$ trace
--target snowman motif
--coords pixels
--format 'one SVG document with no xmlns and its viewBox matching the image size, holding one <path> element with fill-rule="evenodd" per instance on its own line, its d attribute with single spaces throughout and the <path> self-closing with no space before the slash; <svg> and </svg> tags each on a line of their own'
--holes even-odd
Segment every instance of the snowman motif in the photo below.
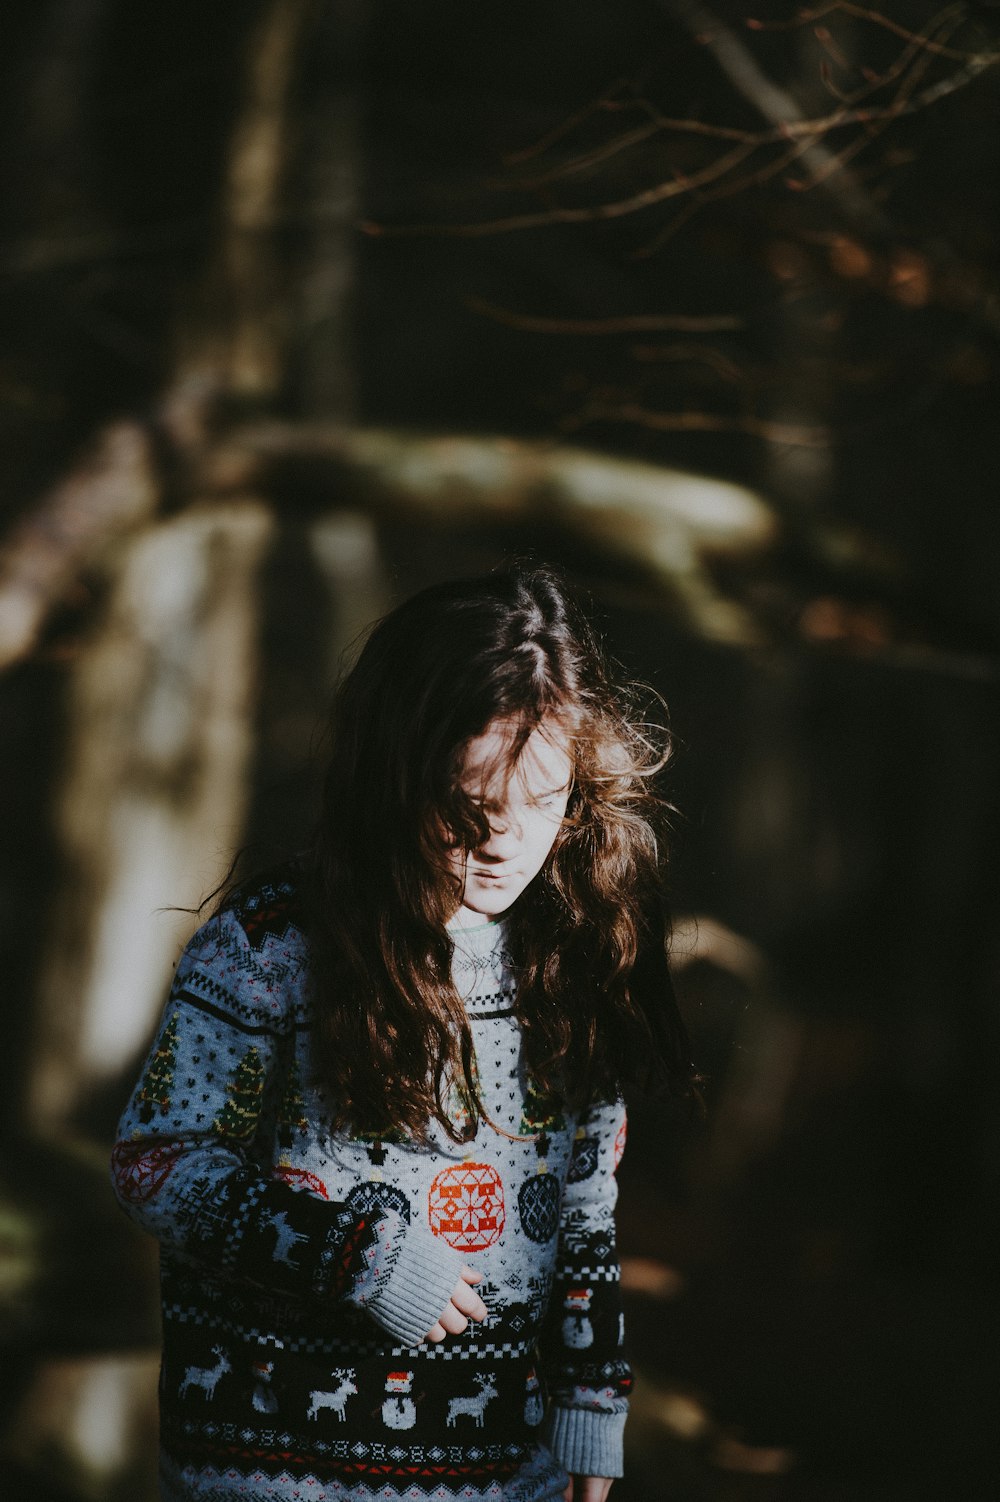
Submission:
<svg viewBox="0 0 1000 1502">
<path fill-rule="evenodd" d="M 386 1379 L 386 1397 L 381 1410 L 383 1422 L 389 1429 L 402 1430 L 412 1428 L 416 1421 L 416 1407 L 410 1395 L 414 1375 L 412 1371 L 389 1372 Z"/>
<path fill-rule="evenodd" d="M 259 1413 L 272 1414 L 278 1411 L 278 1400 L 270 1385 L 274 1369 L 274 1361 L 252 1363 L 251 1369 L 255 1384 L 252 1395 L 252 1407 Z"/>
<path fill-rule="evenodd" d="M 524 1412 L 524 1420 L 526 1425 L 534 1427 L 541 1423 L 543 1417 L 544 1409 L 539 1380 L 533 1367 L 528 1373 L 526 1381 L 526 1394 Z"/>
<path fill-rule="evenodd" d="M 589 1313 L 592 1289 L 575 1289 L 568 1291 L 564 1301 L 565 1316 L 562 1323 L 562 1335 L 565 1345 L 572 1349 L 585 1349 L 593 1343 L 594 1335 Z"/>
</svg>

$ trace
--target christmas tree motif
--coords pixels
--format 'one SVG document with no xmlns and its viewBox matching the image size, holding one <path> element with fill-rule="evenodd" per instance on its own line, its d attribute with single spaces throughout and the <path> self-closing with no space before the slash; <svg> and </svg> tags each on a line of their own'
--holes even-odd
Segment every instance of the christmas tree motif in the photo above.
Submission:
<svg viewBox="0 0 1000 1502">
<path fill-rule="evenodd" d="M 407 1141 L 405 1134 L 397 1128 L 387 1125 L 380 1128 L 372 1124 L 358 1125 L 352 1131 L 353 1139 L 367 1144 L 366 1150 L 371 1161 L 377 1168 L 381 1168 L 387 1159 L 385 1144 L 401 1144 Z"/>
<path fill-rule="evenodd" d="M 213 1121 L 213 1129 L 221 1135 L 247 1137 L 252 1134 L 259 1116 L 265 1073 L 258 1049 L 252 1045 L 243 1056 L 233 1076 L 227 1084 L 227 1099 Z"/>
<path fill-rule="evenodd" d="M 178 1036 L 179 1018 L 176 1012 L 158 1040 L 155 1053 L 144 1076 L 138 1097 L 141 1102 L 138 1119 L 144 1124 L 149 1124 L 158 1110 L 164 1117 L 169 1110 L 173 1085 Z"/>
<path fill-rule="evenodd" d="M 303 1098 L 301 1080 L 297 1060 L 292 1058 L 278 1110 L 277 1121 L 278 1141 L 283 1148 L 291 1149 L 296 1133 L 305 1133 L 308 1129 L 308 1120 L 305 1114 L 305 1103 Z"/>
<path fill-rule="evenodd" d="M 526 1082 L 526 1090 L 519 1131 L 525 1135 L 537 1135 L 536 1148 L 540 1156 L 547 1153 L 549 1145 L 548 1132 L 564 1130 L 565 1124 L 561 1101 L 554 1095 L 543 1092 L 534 1080 L 529 1076 Z"/>
</svg>

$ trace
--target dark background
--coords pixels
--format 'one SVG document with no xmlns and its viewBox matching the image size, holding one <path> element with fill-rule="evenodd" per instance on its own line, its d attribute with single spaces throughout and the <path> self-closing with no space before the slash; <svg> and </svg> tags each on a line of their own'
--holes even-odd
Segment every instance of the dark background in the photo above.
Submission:
<svg viewBox="0 0 1000 1502">
<path fill-rule="evenodd" d="M 4 1044 L 0 1059 L 0 1476 L 23 1497 L 98 1501 L 149 1496 L 156 1333 L 152 1255 L 111 1206 L 103 1163 L 142 1042 L 100 1068 L 86 1044 L 115 897 L 153 870 L 128 923 L 201 899 L 240 843 L 279 849 L 309 827 L 322 712 L 342 653 L 363 623 L 425 583 L 529 552 L 561 565 L 585 593 L 613 654 L 666 698 L 676 742 L 665 790 L 677 809 L 672 873 L 678 985 L 707 1083 L 706 1121 L 638 1102 L 622 1177 L 620 1231 L 639 1384 L 622 1498 L 880 1502 L 992 1495 L 997 1318 L 997 758 L 1000 529 L 996 527 L 1000 9 L 995 3 L 702 7 L 685 1 L 230 0 L 152 8 L 104 0 L 39 0 L 5 7 L 0 98 L 0 467 L 0 655 Z M 133 1030 L 151 1029 L 173 938 L 157 971 L 136 980 Z"/>
</svg>

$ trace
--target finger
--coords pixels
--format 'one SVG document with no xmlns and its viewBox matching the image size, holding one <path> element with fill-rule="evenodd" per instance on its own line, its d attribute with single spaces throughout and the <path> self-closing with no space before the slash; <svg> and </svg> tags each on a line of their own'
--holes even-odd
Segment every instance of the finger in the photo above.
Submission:
<svg viewBox="0 0 1000 1502">
<path fill-rule="evenodd" d="M 461 1280 L 468 1284 L 472 1284 L 480 1282 L 483 1276 L 482 1273 L 476 1271 L 464 1265 L 460 1271 L 460 1276 Z"/>
<path fill-rule="evenodd" d="M 449 1334 L 460 1334 L 468 1327 L 468 1321 L 464 1314 L 452 1304 L 443 1312 L 438 1321 Z"/>
<path fill-rule="evenodd" d="M 487 1307 L 477 1293 L 465 1283 L 459 1283 L 453 1293 L 451 1302 L 464 1314 L 470 1318 L 480 1321 L 484 1320 L 488 1313 Z"/>
<path fill-rule="evenodd" d="M 592 1476 L 579 1476 L 574 1479 L 575 1490 L 573 1495 L 577 1498 L 577 1502 L 606 1502 L 612 1483 L 610 1479 Z"/>
<path fill-rule="evenodd" d="M 432 1326 L 425 1336 L 426 1340 L 436 1343 L 444 1339 L 447 1333 L 440 1321 L 436 1321 Z"/>
<path fill-rule="evenodd" d="M 567 1487 L 563 1495 L 563 1502 L 573 1502 L 574 1488 L 573 1478 L 570 1476 Z"/>
</svg>

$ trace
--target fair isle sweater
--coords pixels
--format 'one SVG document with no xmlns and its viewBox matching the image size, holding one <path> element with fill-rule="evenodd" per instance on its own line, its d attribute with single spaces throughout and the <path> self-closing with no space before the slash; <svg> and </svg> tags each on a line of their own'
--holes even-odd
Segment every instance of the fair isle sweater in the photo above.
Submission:
<svg viewBox="0 0 1000 1502">
<path fill-rule="evenodd" d="M 423 1147 L 396 1133 L 335 1132 L 311 1062 L 306 940 L 293 887 L 282 880 L 262 883 L 198 932 L 181 959 L 159 1031 L 121 1125 L 112 1168 L 122 1208 L 161 1243 L 163 1342 L 161 1381 L 161 1493 L 166 1502 L 300 1502 L 453 1499 L 534 1502 L 562 1497 L 567 1473 L 619 1476 L 630 1373 L 624 1354 L 613 1211 L 626 1122 L 621 1104 L 598 1105 L 578 1115 L 537 1090 L 527 1075 L 515 1006 L 516 978 L 501 921 L 454 932 L 454 978 L 471 1020 L 482 1100 L 492 1121 L 459 1147 L 435 1123 Z M 447 1304 L 463 1263 L 478 1270 L 489 1319 L 437 1344 L 422 1339 Z"/>
</svg>

